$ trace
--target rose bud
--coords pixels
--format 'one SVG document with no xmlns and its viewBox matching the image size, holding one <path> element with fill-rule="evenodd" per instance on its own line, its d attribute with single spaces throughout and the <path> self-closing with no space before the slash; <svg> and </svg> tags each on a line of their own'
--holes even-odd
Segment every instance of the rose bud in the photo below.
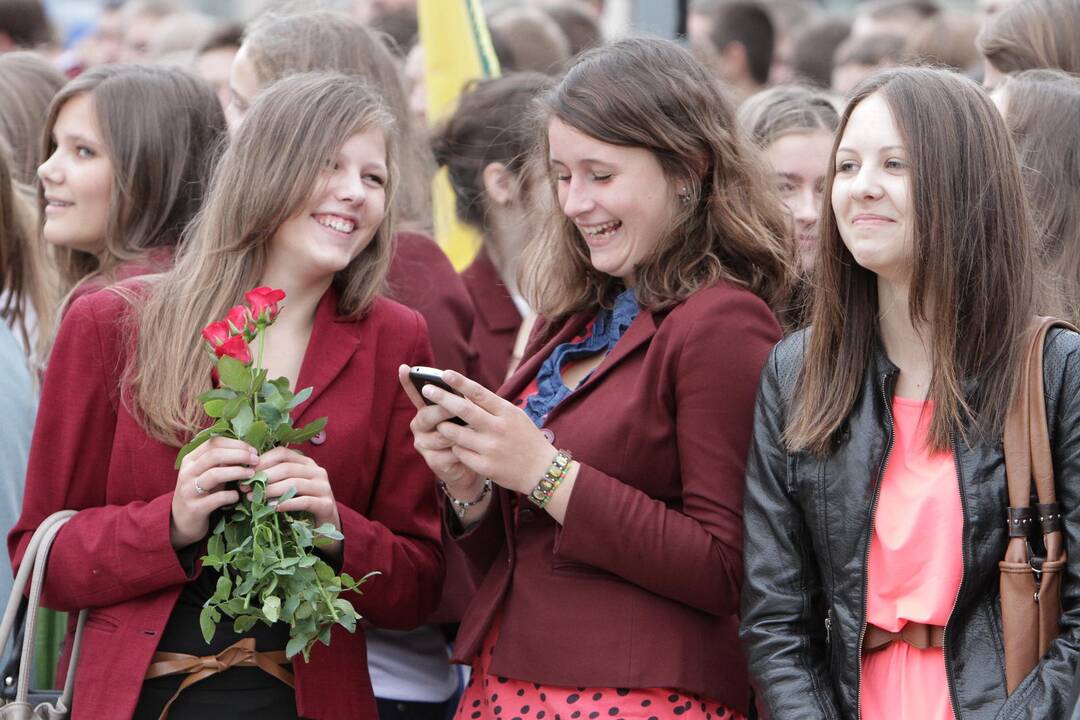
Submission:
<svg viewBox="0 0 1080 720">
<path fill-rule="evenodd" d="M 242 336 L 238 335 L 234 335 L 215 349 L 215 352 L 218 358 L 228 356 L 245 364 L 250 364 L 253 360 L 249 346 Z"/>
<path fill-rule="evenodd" d="M 245 294 L 245 300 L 248 304 L 252 316 L 257 323 L 268 324 L 274 321 L 279 311 L 278 303 L 286 297 L 284 291 L 263 286 L 254 289 Z"/>
<path fill-rule="evenodd" d="M 255 323 L 247 307 L 243 305 L 237 305 L 230 309 L 227 316 L 227 322 L 231 327 L 235 333 L 246 334 L 255 330 Z"/>
<path fill-rule="evenodd" d="M 202 330 L 202 336 L 206 341 L 210 347 L 215 349 L 219 347 L 228 340 L 231 334 L 228 322 L 223 320 L 211 323 Z"/>
</svg>

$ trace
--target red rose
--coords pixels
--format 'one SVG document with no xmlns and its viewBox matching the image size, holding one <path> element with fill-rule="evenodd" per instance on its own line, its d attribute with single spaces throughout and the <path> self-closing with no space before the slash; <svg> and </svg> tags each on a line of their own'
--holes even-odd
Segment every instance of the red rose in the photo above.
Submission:
<svg viewBox="0 0 1080 720">
<path fill-rule="evenodd" d="M 247 343 L 241 335 L 235 335 L 214 349 L 217 357 L 229 356 L 245 364 L 250 364 L 253 360 L 250 350 Z"/>
<path fill-rule="evenodd" d="M 206 326 L 202 331 L 202 336 L 212 348 L 216 349 L 228 340 L 231 334 L 228 322 L 224 321 L 217 321 Z"/>
<path fill-rule="evenodd" d="M 232 328 L 234 332 L 243 333 L 255 330 L 255 324 L 248 308 L 243 305 L 237 305 L 230 309 L 227 316 L 227 322 Z"/>
<path fill-rule="evenodd" d="M 284 291 L 263 286 L 254 289 L 245 294 L 245 299 L 256 322 L 268 324 L 274 321 L 279 311 L 278 304 L 286 296 Z"/>
</svg>

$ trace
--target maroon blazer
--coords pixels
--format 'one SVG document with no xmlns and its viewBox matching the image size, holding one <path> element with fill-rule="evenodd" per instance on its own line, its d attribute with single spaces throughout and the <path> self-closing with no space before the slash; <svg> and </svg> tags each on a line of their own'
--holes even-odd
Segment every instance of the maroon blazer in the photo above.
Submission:
<svg viewBox="0 0 1080 720">
<path fill-rule="evenodd" d="M 8 537 L 8 548 L 16 565 L 36 525 L 49 514 L 64 507 L 81 511 L 60 531 L 51 554 L 45 592 L 46 605 L 62 610 L 92 609 L 84 633 L 74 697 L 75 719 L 130 718 L 161 632 L 185 583 L 190 580 L 170 543 L 170 518 L 176 449 L 148 437 L 118 397 L 117 379 L 131 356 L 118 319 L 128 311 L 125 301 L 113 292 L 98 292 L 78 300 L 63 319 L 45 378 L 31 450 L 22 515 Z M 398 363 L 430 363 L 430 349 L 420 315 L 381 297 L 361 320 L 348 320 L 336 314 L 336 292 L 329 290 L 320 303 L 299 378 L 299 387 L 314 386 L 314 394 L 294 411 L 297 425 L 328 415 L 323 444 L 305 443 L 300 449 L 326 469 L 334 489 L 345 536 L 343 570 L 356 577 L 377 569 L 384 574 L 367 582 L 363 595 L 348 597 L 372 624 L 403 630 L 419 625 L 438 603 L 443 571 L 437 496 L 433 477 L 413 448 L 409 423 L 416 412 L 395 379 Z M 330 647 L 315 645 L 309 664 L 295 662 L 297 706 L 301 716 L 312 718 L 376 718 L 362 629 L 352 635 L 335 626 Z"/>
<path fill-rule="evenodd" d="M 437 367 L 468 373 L 472 355 L 469 342 L 474 320 L 474 309 L 461 278 L 439 246 L 428 236 L 411 232 L 400 232 L 395 235 L 396 245 L 388 276 L 388 296 L 419 312 L 426 322 Z"/>
<path fill-rule="evenodd" d="M 498 390 L 506 378 L 513 354 L 514 345 L 523 319 L 510 294 L 489 257 L 482 249 L 474 261 L 461 275 L 471 299 L 476 313 L 470 341 L 475 355 L 470 377 L 493 390 Z"/>
<path fill-rule="evenodd" d="M 462 623 L 454 660 L 468 663 L 477 652 L 494 618 L 503 618 L 491 666 L 492 673 L 539 683 L 573 687 L 678 688 L 698 693 L 745 714 L 750 692 L 744 657 L 736 634 L 742 574 L 742 502 L 745 465 L 759 375 L 771 347 L 782 335 L 766 303 L 749 292 L 724 283 L 702 290 L 664 314 L 642 310 L 615 347 L 583 385 L 550 412 L 545 429 L 556 447 L 570 450 L 581 465 L 562 526 L 519 496 L 516 522 L 510 492 L 500 489 L 485 518 L 459 541 L 486 576 Z M 555 347 L 578 336 L 592 315 L 579 314 L 535 334 L 522 365 L 501 389 L 503 398 L 517 398 Z"/>
</svg>

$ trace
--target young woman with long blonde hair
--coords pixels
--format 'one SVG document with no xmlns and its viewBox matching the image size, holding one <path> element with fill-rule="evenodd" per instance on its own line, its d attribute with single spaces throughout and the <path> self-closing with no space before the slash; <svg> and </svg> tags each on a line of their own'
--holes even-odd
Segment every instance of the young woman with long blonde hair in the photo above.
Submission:
<svg viewBox="0 0 1080 720">
<path fill-rule="evenodd" d="M 60 609 L 93 608 L 83 639 L 74 700 L 82 716 L 156 718 L 171 698 L 170 718 L 376 718 L 375 707 L 364 661 L 363 630 L 352 635 L 335 626 L 330 646 L 315 646 L 309 663 L 294 662 L 295 690 L 257 667 L 231 667 L 178 692 L 183 674 L 143 679 L 159 652 L 210 658 L 252 637 L 260 654 L 284 649 L 289 628 L 279 623 L 238 634 L 221 626 L 209 647 L 199 632 L 198 611 L 215 590 L 216 574 L 197 564 L 215 512 L 239 500 L 231 484 L 263 469 L 269 477 L 267 496 L 275 499 L 294 487 L 297 495 L 276 505 L 279 511 L 304 511 L 340 529 L 345 539 L 321 550 L 332 566 L 356 576 L 381 570 L 351 602 L 375 626 L 405 629 L 418 625 L 437 603 L 443 564 L 432 478 L 410 445 L 411 405 L 390 378 L 397 364 L 431 362 L 424 323 L 418 314 L 380 296 L 390 256 L 397 148 L 392 119 L 364 83 L 339 75 L 303 76 L 282 80 L 260 97 L 219 163 L 205 205 L 189 230 L 173 270 L 83 297 L 73 304 L 61 326 L 49 368 L 31 453 L 23 515 L 8 541 L 16 563 L 40 519 L 63 507 L 79 510 L 58 538 L 52 552 L 45 601 Z M 172 465 L 178 448 L 208 421 L 195 397 L 212 386 L 200 330 L 242 300 L 246 291 L 265 284 L 287 292 L 279 319 L 266 331 L 264 367 L 298 387 L 312 386 L 315 392 L 292 412 L 298 425 L 325 415 L 328 428 L 298 449 L 277 448 L 259 456 L 244 442 L 214 437 L 184 458 L 178 474 Z"/>
</svg>

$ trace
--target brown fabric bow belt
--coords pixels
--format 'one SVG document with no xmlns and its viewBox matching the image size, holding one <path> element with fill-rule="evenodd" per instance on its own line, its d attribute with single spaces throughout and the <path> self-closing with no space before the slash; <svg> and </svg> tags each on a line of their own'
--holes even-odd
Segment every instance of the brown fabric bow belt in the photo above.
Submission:
<svg viewBox="0 0 1080 720">
<path fill-rule="evenodd" d="M 872 624 L 867 625 L 863 646 L 865 655 L 881 650 L 894 642 L 905 642 L 913 647 L 920 649 L 926 649 L 932 647 L 943 647 L 944 635 L 944 627 L 913 622 L 909 622 L 898 632 L 889 631 Z"/>
<path fill-rule="evenodd" d="M 165 720 L 173 704 L 184 690 L 202 680 L 233 667 L 258 667 L 289 686 L 294 688 L 294 674 L 280 666 L 290 664 L 284 651 L 256 652 L 255 638 L 244 638 L 226 648 L 216 655 L 201 657 L 179 653 L 155 652 L 144 679 L 150 679 L 172 675 L 188 674 L 162 711 L 159 720 Z"/>
</svg>

